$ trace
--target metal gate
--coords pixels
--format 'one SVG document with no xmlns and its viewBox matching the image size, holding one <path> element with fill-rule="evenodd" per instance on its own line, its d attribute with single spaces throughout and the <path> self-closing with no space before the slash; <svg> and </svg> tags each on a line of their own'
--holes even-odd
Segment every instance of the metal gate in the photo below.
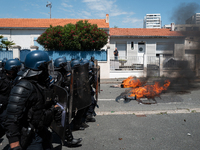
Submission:
<svg viewBox="0 0 200 150">
<path fill-rule="evenodd" d="M 160 76 L 159 70 L 160 72 L 159 67 L 159 57 L 153 56 L 147 56 L 147 76 Z"/>
<path fill-rule="evenodd" d="M 20 61 L 23 62 L 24 62 L 26 55 L 32 50 L 28 49 L 24 49 L 20 50 Z"/>
<path fill-rule="evenodd" d="M 10 51 L 2 50 L 0 50 L 0 60 L 1 62 L 3 58 L 12 59 L 13 59 L 13 51 L 8 50 Z"/>
</svg>

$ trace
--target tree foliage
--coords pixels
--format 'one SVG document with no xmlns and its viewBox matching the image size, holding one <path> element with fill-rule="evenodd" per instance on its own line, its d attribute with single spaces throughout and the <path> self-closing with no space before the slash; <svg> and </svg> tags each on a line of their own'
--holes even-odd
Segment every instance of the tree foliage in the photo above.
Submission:
<svg viewBox="0 0 200 150">
<path fill-rule="evenodd" d="M 107 44 L 108 36 L 107 32 L 106 32 L 102 29 L 98 28 L 96 24 L 91 24 L 87 22 L 89 21 L 85 21 L 83 22 L 82 20 L 74 24 L 68 24 L 63 27 L 62 26 L 58 26 L 54 27 L 50 26 L 43 34 L 38 37 L 37 42 L 41 45 L 48 50 L 96 50 L 100 50 L 103 46 Z"/>
<path fill-rule="evenodd" d="M 3 47 L 3 46 L 2 42 L 0 44 L 0 49 L 4 48 Z M 3 37 L 1 34 L 0 36 L 0 42 L 1 41 L 3 40 L 1 40 Z"/>
<path fill-rule="evenodd" d="M 0 45 L 0 49 L 5 48 L 6 48 L 7 51 L 12 45 L 14 45 L 16 44 L 12 41 L 3 40 L 3 36 L 1 35 L 0 34 L 0 38 L 1 42 Z"/>
</svg>

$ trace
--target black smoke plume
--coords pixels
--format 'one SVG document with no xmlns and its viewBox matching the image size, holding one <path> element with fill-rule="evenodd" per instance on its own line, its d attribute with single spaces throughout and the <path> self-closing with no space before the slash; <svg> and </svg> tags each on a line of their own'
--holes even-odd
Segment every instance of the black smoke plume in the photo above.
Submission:
<svg viewBox="0 0 200 150">
<path fill-rule="evenodd" d="M 196 3 L 181 3 L 173 12 L 172 17 L 171 15 L 171 20 L 175 22 L 175 24 L 185 24 L 185 21 L 196 13 L 197 13 L 198 10 L 199 12 L 200 6 L 200 5 Z"/>
</svg>

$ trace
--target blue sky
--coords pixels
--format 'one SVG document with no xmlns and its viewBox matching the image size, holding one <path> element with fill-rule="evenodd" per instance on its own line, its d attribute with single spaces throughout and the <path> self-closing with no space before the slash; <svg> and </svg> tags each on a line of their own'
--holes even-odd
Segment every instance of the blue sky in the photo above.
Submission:
<svg viewBox="0 0 200 150">
<path fill-rule="evenodd" d="M 116 26 L 120 28 L 143 28 L 143 19 L 146 14 L 157 13 L 161 13 L 162 26 L 166 24 L 170 24 L 174 21 L 177 25 L 179 19 L 183 20 L 189 16 L 193 15 L 195 13 L 200 13 L 200 0 L 166 0 L 168 1 L 160 0 L 49 0 L 49 2 L 52 2 L 51 15 L 52 18 L 64 18 L 87 19 L 105 19 L 107 13 L 109 16 L 110 27 Z M 0 0 L 0 18 L 50 18 L 50 8 L 46 8 L 47 0 Z M 182 15 L 176 16 L 177 12 Z"/>
</svg>

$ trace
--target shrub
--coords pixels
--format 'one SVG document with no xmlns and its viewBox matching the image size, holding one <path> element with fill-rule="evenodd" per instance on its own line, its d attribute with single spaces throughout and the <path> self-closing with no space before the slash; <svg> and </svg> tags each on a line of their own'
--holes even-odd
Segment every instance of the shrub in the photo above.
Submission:
<svg viewBox="0 0 200 150">
<path fill-rule="evenodd" d="M 37 42 L 41 45 L 42 45 L 48 50 L 96 50 L 100 50 L 103 46 L 107 44 L 108 36 L 107 31 L 106 33 L 103 29 L 97 28 L 99 27 L 95 24 L 91 24 L 87 22 L 89 21 L 84 21 L 84 23 L 81 19 L 81 21 L 79 21 L 75 24 L 68 24 L 63 27 L 62 26 L 58 26 L 54 27 L 50 26 L 42 35 L 38 37 Z"/>
</svg>

